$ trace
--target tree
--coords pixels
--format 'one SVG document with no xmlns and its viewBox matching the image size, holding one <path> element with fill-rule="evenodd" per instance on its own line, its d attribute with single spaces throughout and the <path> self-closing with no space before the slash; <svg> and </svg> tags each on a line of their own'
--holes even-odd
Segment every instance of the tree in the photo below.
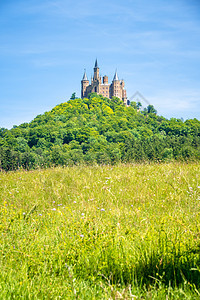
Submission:
<svg viewBox="0 0 200 300">
<path fill-rule="evenodd" d="M 135 101 L 131 101 L 130 104 L 130 106 L 134 108 L 135 109 L 139 109 L 137 107 L 137 103 Z"/>
<path fill-rule="evenodd" d="M 76 99 L 76 93 L 74 93 L 76 92 L 72 93 L 70 100 L 72 100 Z"/>
<path fill-rule="evenodd" d="M 141 102 L 137 102 L 136 105 L 136 107 L 139 111 L 142 106 Z"/>
<path fill-rule="evenodd" d="M 157 114 L 157 110 L 155 109 L 153 105 L 148 105 L 147 108 L 147 112 L 150 113 Z"/>
</svg>

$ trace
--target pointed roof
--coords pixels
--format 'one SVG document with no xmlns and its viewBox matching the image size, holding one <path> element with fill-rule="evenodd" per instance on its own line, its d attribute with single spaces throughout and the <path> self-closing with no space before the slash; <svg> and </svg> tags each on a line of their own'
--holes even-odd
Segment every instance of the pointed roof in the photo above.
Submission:
<svg viewBox="0 0 200 300">
<path fill-rule="evenodd" d="M 86 70 L 84 68 L 84 73 L 82 81 L 83 80 L 88 80 L 86 73 Z"/>
<path fill-rule="evenodd" d="M 115 74 L 113 80 L 113 81 L 120 80 L 118 78 L 117 71 L 116 69 Z"/>
<path fill-rule="evenodd" d="M 96 58 L 95 64 L 95 68 L 98 68 L 98 63 Z"/>
</svg>

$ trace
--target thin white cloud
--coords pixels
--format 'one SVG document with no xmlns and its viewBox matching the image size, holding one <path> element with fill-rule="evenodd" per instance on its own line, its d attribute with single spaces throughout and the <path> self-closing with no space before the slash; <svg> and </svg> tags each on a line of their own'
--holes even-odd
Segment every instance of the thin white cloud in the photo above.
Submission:
<svg viewBox="0 0 200 300">
<path fill-rule="evenodd" d="M 200 90 L 193 90 L 189 89 L 185 90 L 184 89 L 177 91 L 178 90 L 171 91 L 165 90 L 161 91 L 155 95 L 150 97 L 149 98 L 150 102 L 154 104 L 155 108 L 156 107 L 165 114 L 167 112 L 168 114 L 173 113 L 174 114 L 180 115 L 181 113 L 185 115 L 189 114 L 193 115 L 191 113 L 198 114 L 200 118 Z"/>
</svg>

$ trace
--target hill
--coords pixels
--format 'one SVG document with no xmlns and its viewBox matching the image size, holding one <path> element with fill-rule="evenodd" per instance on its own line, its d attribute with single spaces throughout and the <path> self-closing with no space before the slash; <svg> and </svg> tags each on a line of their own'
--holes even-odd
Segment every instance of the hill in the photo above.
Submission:
<svg viewBox="0 0 200 300">
<path fill-rule="evenodd" d="M 129 107 L 124 106 L 123 102 L 114 96 L 111 100 L 100 95 L 95 94 L 91 94 L 89 98 L 81 99 L 74 99 L 62 104 L 58 105 L 49 112 L 37 116 L 34 120 L 29 123 L 24 123 L 19 126 L 14 126 L 10 131 L 1 127 L 0 134 L 0 168 L 4 170 L 14 170 L 22 167 L 28 169 L 40 167 L 47 167 L 61 165 L 86 164 L 113 164 L 119 162 L 164 161 L 177 160 L 200 160 L 200 123 L 197 119 L 187 120 L 184 122 L 180 119 L 173 118 L 169 120 L 161 116 L 156 115 L 156 111 L 152 105 L 142 111 L 138 111 L 136 103 L 132 103 Z"/>
</svg>

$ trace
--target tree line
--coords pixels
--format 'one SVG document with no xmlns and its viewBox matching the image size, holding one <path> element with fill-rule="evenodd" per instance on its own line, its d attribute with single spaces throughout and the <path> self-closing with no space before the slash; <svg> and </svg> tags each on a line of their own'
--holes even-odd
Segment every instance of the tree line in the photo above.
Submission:
<svg viewBox="0 0 200 300">
<path fill-rule="evenodd" d="M 130 106 L 126 107 L 120 99 L 115 97 L 111 99 L 92 93 L 88 98 L 80 99 L 74 97 L 67 102 L 58 105 L 50 111 L 36 117 L 33 121 L 16 126 L 9 130 L 4 128 L 0 128 L 0 168 L 7 171 L 21 168 L 28 169 L 34 169 L 40 167 L 48 167 L 62 165 L 64 166 L 78 164 L 114 164 L 120 162 L 168 161 L 175 160 L 200 160 L 200 121 L 196 119 L 184 120 L 173 118 L 169 120 L 161 116 L 158 116 L 155 108 L 151 105 L 141 111 L 139 103 L 131 102 Z"/>
</svg>

